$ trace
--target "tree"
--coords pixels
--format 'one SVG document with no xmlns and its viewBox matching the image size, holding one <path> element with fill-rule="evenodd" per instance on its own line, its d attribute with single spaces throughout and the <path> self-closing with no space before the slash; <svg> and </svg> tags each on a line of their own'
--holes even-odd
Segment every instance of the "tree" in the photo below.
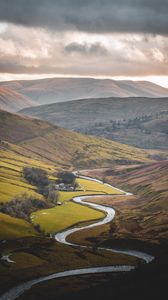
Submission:
<svg viewBox="0 0 168 300">
<path fill-rule="evenodd" d="M 33 196 L 27 195 L 29 194 L 24 193 L 15 197 L 14 199 L 9 202 L 4 203 L 0 205 L 0 212 L 7 214 L 14 217 L 22 218 L 28 220 L 31 213 L 40 209 L 45 209 L 53 207 L 51 204 L 52 203 L 48 203 L 40 199 L 38 199 Z"/>
<path fill-rule="evenodd" d="M 58 181 L 57 182 L 61 183 L 61 182 L 65 184 L 74 184 L 75 182 L 76 177 L 73 173 L 64 171 L 60 171 L 62 172 L 58 172 L 57 177 L 58 177 Z"/>
<path fill-rule="evenodd" d="M 48 187 L 48 200 L 55 204 L 57 204 L 58 200 L 58 191 L 56 189 L 55 184 L 51 183 Z"/>
<path fill-rule="evenodd" d="M 43 186 L 45 186 L 49 184 L 49 182 L 48 175 L 46 171 L 42 169 L 33 167 L 32 168 L 30 167 L 26 167 L 23 169 L 23 173 L 25 178 L 30 184 L 37 185 L 38 187 Z"/>
</svg>

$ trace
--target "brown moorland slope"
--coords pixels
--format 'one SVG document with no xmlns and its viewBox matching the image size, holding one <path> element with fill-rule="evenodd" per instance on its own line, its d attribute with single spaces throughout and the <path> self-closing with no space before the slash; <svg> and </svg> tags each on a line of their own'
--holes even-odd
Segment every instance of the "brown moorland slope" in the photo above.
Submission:
<svg viewBox="0 0 168 300">
<path fill-rule="evenodd" d="M 34 104 L 36 103 L 27 96 L 25 96 L 21 93 L 20 92 L 5 86 L 0 86 L 0 109 L 6 110 L 9 111 L 14 112 L 27 107 L 36 105 Z"/>
<path fill-rule="evenodd" d="M 82 133 L 101 137 L 111 139 L 111 140 L 141 148 L 152 149 L 168 149 L 168 98 L 157 98 L 135 97 L 122 98 L 112 97 L 110 98 L 85 99 L 79 100 L 69 101 L 61 103 L 56 103 L 45 105 L 41 105 L 34 107 L 29 107 L 20 111 L 20 113 L 44 120 L 68 129 Z"/>
<path fill-rule="evenodd" d="M 28 152 L 31 157 L 35 157 L 44 161 L 58 165 L 63 163 L 70 167 L 73 166 L 76 168 L 82 168 L 98 166 L 108 166 L 115 162 L 122 161 L 127 162 L 147 162 L 151 160 L 149 157 L 149 152 L 144 150 L 122 144 L 108 140 L 84 135 L 74 132 L 66 130 L 40 120 L 33 119 L 10 113 L 4 111 L 0 111 L 0 124 L 1 130 L 0 135 L 0 139 L 12 143 L 19 145 L 23 150 Z"/>
<path fill-rule="evenodd" d="M 101 235 L 100 230 L 96 231 L 85 232 L 82 238 L 89 239 L 94 239 L 98 241 L 106 239 L 113 243 L 117 240 L 126 239 L 132 239 L 144 241 L 160 243 L 167 240 L 168 236 L 168 225 L 167 221 L 168 217 L 168 207 L 167 203 L 168 195 L 168 161 L 163 161 L 155 163 L 138 166 L 119 166 L 109 169 L 103 169 L 88 171 L 85 172 L 85 174 L 99 178 L 104 178 L 104 180 L 112 184 L 119 186 L 125 190 L 133 193 L 133 196 L 123 197 L 112 197 L 110 201 L 109 199 L 93 200 L 94 201 L 99 201 L 102 203 L 110 205 L 116 209 L 116 216 L 112 224 L 101 229 Z"/>
<path fill-rule="evenodd" d="M 46 104 L 86 98 L 113 97 L 168 97 L 168 89 L 162 87 L 156 84 L 150 82 L 144 81 L 118 80 L 105 79 L 83 78 L 44 78 L 46 79 L 30 80 L 23 80 L 3 82 L 0 83 L 0 86 L 6 86 L 13 89 L 18 92 L 25 96 L 27 96 L 34 100 L 38 104 Z"/>
</svg>

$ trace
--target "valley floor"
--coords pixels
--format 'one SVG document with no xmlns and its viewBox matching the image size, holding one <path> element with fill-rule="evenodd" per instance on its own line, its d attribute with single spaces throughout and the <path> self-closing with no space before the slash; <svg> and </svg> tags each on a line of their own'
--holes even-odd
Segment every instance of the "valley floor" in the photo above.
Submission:
<svg viewBox="0 0 168 300">
<path fill-rule="evenodd" d="M 104 204 L 116 208 L 116 218 L 111 223 L 98 227 L 73 234 L 70 240 L 76 243 L 81 243 L 92 247 L 88 249 L 77 248 L 55 243 L 54 239 L 45 238 L 37 234 L 30 234 L 30 237 L 18 236 L 7 241 L 2 241 L 0 247 L 1 255 L 8 255 L 16 263 L 11 263 L 1 260 L 0 267 L 1 293 L 25 281 L 42 276 L 69 269 L 95 266 L 118 265 L 122 264 L 136 265 L 140 263 L 135 258 L 121 254 L 112 253 L 108 253 L 97 249 L 97 247 L 103 246 L 137 250 L 144 251 L 157 257 L 149 266 L 141 265 L 136 271 L 132 272 L 126 276 L 122 274 L 87 275 L 77 278 L 53 280 L 47 283 L 38 285 L 20 297 L 21 300 L 46 299 L 48 294 L 51 299 L 66 299 L 72 296 L 74 299 L 86 297 L 91 300 L 95 294 L 97 299 L 103 298 L 103 290 L 106 289 L 110 295 L 114 295 L 120 299 L 125 295 L 125 299 L 157 299 L 161 288 L 163 292 L 165 288 L 167 258 L 166 254 L 168 249 L 167 240 L 167 226 L 165 222 L 167 215 L 165 203 L 166 199 L 166 179 L 167 162 L 158 163 L 139 166 L 117 166 L 111 169 L 103 169 L 88 171 L 84 171 L 84 174 L 102 179 L 114 184 L 134 193 L 136 195 L 124 198 L 121 192 L 106 185 L 82 179 L 78 179 L 79 183 L 83 187 L 82 191 L 68 193 L 64 191 L 60 193 L 60 200 L 63 204 L 59 207 L 33 213 L 34 218 L 33 223 L 38 222 L 47 234 L 54 233 L 78 223 L 99 219 L 104 216 L 101 212 L 95 211 L 89 208 L 80 206 L 70 201 L 75 195 L 102 194 L 102 198 L 92 199 L 93 202 Z M 115 195 L 110 198 L 105 195 L 110 193 Z M 160 280 L 156 280 L 156 273 L 160 276 Z M 148 186 L 145 185 L 148 176 Z M 141 287 L 147 291 L 144 294 Z M 134 288 L 132 288 L 132 279 L 134 283 Z M 160 178 L 164 178 L 161 183 Z"/>
</svg>

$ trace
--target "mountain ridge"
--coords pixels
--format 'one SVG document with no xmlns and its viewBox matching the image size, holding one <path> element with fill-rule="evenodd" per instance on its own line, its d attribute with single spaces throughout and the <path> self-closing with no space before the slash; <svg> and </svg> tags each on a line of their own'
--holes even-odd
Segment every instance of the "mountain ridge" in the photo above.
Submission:
<svg viewBox="0 0 168 300">
<path fill-rule="evenodd" d="M 98 98 L 105 97 L 103 98 L 112 97 L 168 97 L 168 89 L 162 87 L 156 84 L 146 81 L 115 80 L 109 79 L 82 78 L 81 78 L 43 78 L 45 79 L 27 80 L 18 80 L 12 81 L 0 82 L 0 87 L 5 87 L 10 88 L 24 96 L 29 98 L 38 105 L 69 101 L 74 100 L 81 99 Z"/>
</svg>

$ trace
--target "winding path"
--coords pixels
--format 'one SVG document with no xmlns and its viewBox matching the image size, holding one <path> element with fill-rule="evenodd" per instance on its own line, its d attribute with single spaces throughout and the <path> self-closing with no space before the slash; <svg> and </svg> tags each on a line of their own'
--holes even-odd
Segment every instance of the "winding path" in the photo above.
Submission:
<svg viewBox="0 0 168 300">
<path fill-rule="evenodd" d="M 121 266 L 107 266 L 78 269 L 71 270 L 60 272 L 55 273 L 51 275 L 46 276 L 31 280 L 11 289 L 0 297 L 0 300 L 15 300 L 27 290 L 31 289 L 31 287 L 39 283 L 54 279 L 80 275 L 93 274 L 115 272 L 127 272 L 132 270 L 136 267 L 127 265 L 123 265 Z M 65 230 L 56 234 L 55 238 L 57 242 L 77 247 L 88 248 L 87 246 L 80 245 L 71 243 L 67 241 L 67 237 L 71 234 L 75 232 L 80 231 L 84 229 L 88 229 L 108 223 L 114 218 L 115 214 L 115 210 L 110 207 L 89 202 L 85 202 L 86 199 L 93 198 L 102 197 L 103 195 L 97 195 L 93 195 L 73 197 L 72 201 L 81 205 L 84 205 L 104 212 L 106 215 L 104 218 L 92 224 L 86 226 L 80 227 L 76 227 Z M 102 247 L 98 250 L 104 250 L 136 257 L 143 260 L 147 263 L 151 262 L 154 258 L 154 257 L 145 253 L 133 250 L 121 250 L 117 249 L 105 248 Z M 89 180 L 98 182 L 104 184 L 99 180 L 84 176 L 78 176 L 82 178 Z M 131 194 L 118 189 L 110 185 L 105 184 L 120 191 L 123 193 L 123 196 L 127 196 Z M 114 195 L 105 195 L 107 197 L 115 196 Z"/>
</svg>

